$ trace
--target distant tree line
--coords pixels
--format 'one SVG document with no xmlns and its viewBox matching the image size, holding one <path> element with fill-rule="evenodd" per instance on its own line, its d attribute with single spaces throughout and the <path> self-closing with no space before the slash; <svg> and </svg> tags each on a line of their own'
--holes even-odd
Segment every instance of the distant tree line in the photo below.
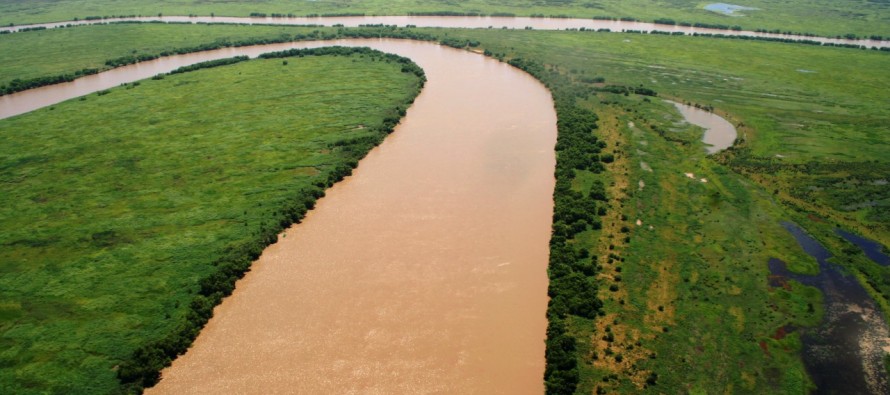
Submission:
<svg viewBox="0 0 890 395">
<path fill-rule="evenodd" d="M 83 76 L 97 74 L 101 70 L 94 68 L 87 68 L 74 72 L 52 76 L 40 77 L 28 79 L 14 79 L 8 83 L 0 86 L 0 95 L 4 95 L 44 86 L 72 81 Z"/>
<path fill-rule="evenodd" d="M 459 39 L 455 38 L 447 37 L 440 40 L 440 44 L 455 48 L 461 49 L 469 47 L 474 48 L 479 46 L 481 42 L 474 40 Z"/>
<path fill-rule="evenodd" d="M 393 54 L 385 53 L 366 47 L 354 47 L 333 46 L 327 47 L 301 49 L 294 49 L 283 51 L 261 54 L 259 58 L 265 59 L 313 56 L 344 56 L 361 55 L 384 61 L 399 63 L 401 66 L 401 72 L 413 74 L 419 78 L 421 82 L 420 87 L 422 88 L 426 81 L 425 71 L 408 58 Z M 405 114 L 401 113 L 398 118 Z"/>
<path fill-rule="evenodd" d="M 189 72 L 207 68 L 211 68 L 234 64 L 249 60 L 249 56 L 237 56 L 230 58 L 220 59 L 202 62 L 178 68 L 170 72 L 169 74 L 177 74 Z"/>
<path fill-rule="evenodd" d="M 355 12 L 343 12 L 339 13 L 320 13 L 322 14 L 315 13 L 307 14 L 306 17 L 358 17 L 365 16 L 365 13 Z"/>
</svg>

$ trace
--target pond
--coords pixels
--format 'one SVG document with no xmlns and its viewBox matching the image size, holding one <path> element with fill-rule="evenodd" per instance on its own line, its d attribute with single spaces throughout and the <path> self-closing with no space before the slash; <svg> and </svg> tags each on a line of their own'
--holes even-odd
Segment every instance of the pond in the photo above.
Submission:
<svg viewBox="0 0 890 395">
<path fill-rule="evenodd" d="M 704 129 L 704 134 L 702 140 L 706 145 L 707 154 L 714 154 L 732 146 L 737 136 L 737 132 L 734 126 L 725 119 L 713 113 L 693 106 L 666 100 L 668 102 L 674 105 L 688 123 L 698 126 Z"/>
<path fill-rule="evenodd" d="M 736 12 L 741 11 L 758 10 L 758 8 L 753 8 L 744 6 L 722 3 L 713 3 L 705 6 L 704 9 L 706 10 L 731 16 L 744 16 Z"/>
</svg>

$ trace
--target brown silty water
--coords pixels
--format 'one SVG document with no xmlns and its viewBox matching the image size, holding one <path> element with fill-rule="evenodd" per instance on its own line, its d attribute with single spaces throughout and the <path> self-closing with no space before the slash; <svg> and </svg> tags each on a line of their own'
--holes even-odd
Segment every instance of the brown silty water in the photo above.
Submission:
<svg viewBox="0 0 890 395">
<path fill-rule="evenodd" d="M 413 393 L 543 393 L 543 384 L 548 245 L 551 221 L 556 117 L 549 91 L 530 76 L 507 65 L 475 54 L 428 43 L 394 40 L 348 40 L 336 44 L 368 46 L 409 57 L 426 70 L 429 82 L 394 133 L 362 160 L 352 176 L 334 186 L 301 223 L 285 231 L 278 243 L 268 248 L 231 295 L 215 311 L 215 315 L 188 352 L 163 371 L 161 383 L 146 392 L 155 394 L 228 393 Z"/>
</svg>

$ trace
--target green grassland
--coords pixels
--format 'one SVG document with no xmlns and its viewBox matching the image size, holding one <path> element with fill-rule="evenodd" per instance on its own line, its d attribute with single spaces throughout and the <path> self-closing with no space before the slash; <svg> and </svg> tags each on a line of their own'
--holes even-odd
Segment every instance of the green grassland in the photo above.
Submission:
<svg viewBox="0 0 890 395">
<path fill-rule="evenodd" d="M 157 24 L 116 24 L 97 29 L 85 29 L 75 28 L 38 31 L 0 36 L 0 50 L 4 55 L 0 60 L 0 87 L 15 79 L 25 80 L 40 77 L 70 73 L 89 68 L 101 69 L 106 67 L 105 61 L 129 55 L 158 54 L 167 51 L 208 43 L 223 43 L 241 40 L 262 39 L 270 40 L 278 38 L 283 34 L 307 33 L 314 29 L 294 27 L 219 25 L 203 25 L 197 29 L 192 26 Z"/>
<path fill-rule="evenodd" d="M 550 0 L 544 1 L 522 0 L 509 1 L 497 0 L 444 1 L 394 0 L 335 1 L 331 0 L 303 1 L 267 0 L 259 2 L 172 0 L 150 3 L 134 0 L 42 0 L 36 1 L 0 0 L 0 25 L 69 20 L 91 16 L 130 15 L 190 15 L 247 16 L 252 13 L 305 15 L 330 14 L 405 15 L 412 13 L 429 13 L 500 14 L 522 16 L 566 16 L 588 18 L 605 16 L 614 18 L 629 17 L 651 22 L 656 19 L 671 19 L 677 22 L 704 23 L 731 26 L 737 25 L 749 30 L 762 29 L 812 33 L 831 36 L 851 33 L 862 36 L 875 35 L 890 36 L 890 5 L 882 1 L 841 2 L 826 0 L 800 0 L 781 2 L 762 0 L 749 0 L 731 3 L 759 9 L 741 12 L 742 16 L 729 16 L 703 9 L 709 2 L 678 0 L 655 2 L 644 0 L 589 0 L 572 1 Z"/>
<path fill-rule="evenodd" d="M 812 386 L 800 360 L 798 333 L 779 340 L 773 336 L 783 325 L 813 325 L 821 320 L 819 291 L 793 282 L 788 288 L 770 288 L 767 284 L 769 257 L 780 257 L 800 271 L 814 270 L 815 263 L 775 221 L 786 214 L 762 188 L 706 158 L 700 141 L 701 130 L 683 123 L 673 107 L 656 99 L 599 94 L 582 102 L 600 113 L 600 133 L 606 135 L 617 158 L 602 175 L 580 172 L 575 176 L 579 191 L 596 179 L 615 186 L 611 194 L 614 214 L 604 217 L 603 229 L 584 233 L 577 240 L 577 247 L 590 249 L 601 267 L 598 277 L 604 306 L 602 316 L 593 321 L 578 317 L 571 320 L 571 332 L 579 339 L 581 380 L 577 393 L 632 393 L 647 389 L 653 393 L 803 393 Z M 657 131 L 670 129 L 670 140 Z M 695 173 L 695 179 L 688 178 L 684 173 Z"/>
<path fill-rule="evenodd" d="M 404 108 L 419 90 L 420 82 L 414 74 L 401 72 L 401 65 L 372 55 L 344 57 L 256 60 L 135 83 L 0 121 L 0 229 L 0 393 L 111 393 L 118 390 L 117 369 L 139 347 L 167 336 L 185 321 L 190 304 L 226 256 L 265 240 L 287 222 L 280 211 L 297 205 L 297 219 L 336 177 L 340 176 L 384 136 L 384 118 L 399 119 L 398 107 Z"/>
</svg>

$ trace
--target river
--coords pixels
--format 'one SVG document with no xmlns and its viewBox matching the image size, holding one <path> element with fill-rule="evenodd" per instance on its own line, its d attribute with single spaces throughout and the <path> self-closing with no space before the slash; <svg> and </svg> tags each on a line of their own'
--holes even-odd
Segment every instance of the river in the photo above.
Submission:
<svg viewBox="0 0 890 395">
<path fill-rule="evenodd" d="M 352 176 L 333 186 L 301 223 L 288 229 L 275 245 L 270 246 L 215 313 L 190 350 L 167 369 L 152 393 L 542 393 L 548 280 L 547 275 L 555 161 L 556 117 L 550 92 L 531 75 L 482 55 L 426 42 L 389 39 L 357 39 L 230 48 L 162 58 L 0 98 L 1 118 L 15 115 L 198 62 L 241 55 L 251 56 L 285 49 L 336 45 L 369 47 L 411 58 L 424 69 L 429 81 L 394 132 L 362 160 Z"/>
<path fill-rule="evenodd" d="M 427 72 L 428 83 L 396 130 L 361 162 L 353 175 L 333 187 L 301 223 L 287 230 L 278 243 L 269 247 L 230 297 L 224 301 L 188 353 L 176 360 L 151 393 L 543 393 L 544 349 L 547 296 L 547 267 L 554 181 L 556 118 L 550 93 L 539 81 L 512 67 L 481 55 L 425 42 L 385 39 L 295 43 L 227 49 L 165 58 L 113 70 L 69 83 L 4 96 L 3 111 L 23 112 L 200 61 L 293 48 L 327 45 L 366 46 L 411 58 Z"/>
<path fill-rule="evenodd" d="M 249 24 L 346 26 L 351 27 L 380 24 L 402 26 L 457 28 L 495 28 L 551 30 L 582 29 L 591 30 L 607 29 L 613 32 L 619 32 L 627 30 L 648 32 L 655 31 L 690 34 L 706 34 L 816 41 L 821 43 L 840 44 L 849 44 L 879 48 L 890 47 L 890 41 L 865 39 L 859 40 L 825 37 L 818 37 L 739 30 L 726 30 L 675 25 L 665 25 L 646 22 L 573 18 L 494 17 L 466 16 L 360 16 L 338 17 L 238 17 L 184 16 L 145 16 L 130 18 L 110 18 L 102 20 L 92 20 L 66 21 L 40 24 L 0 27 L 0 31 L 15 31 L 26 28 L 42 27 L 51 28 L 72 25 L 80 25 L 126 21 L 189 23 L 220 23 Z"/>
</svg>

